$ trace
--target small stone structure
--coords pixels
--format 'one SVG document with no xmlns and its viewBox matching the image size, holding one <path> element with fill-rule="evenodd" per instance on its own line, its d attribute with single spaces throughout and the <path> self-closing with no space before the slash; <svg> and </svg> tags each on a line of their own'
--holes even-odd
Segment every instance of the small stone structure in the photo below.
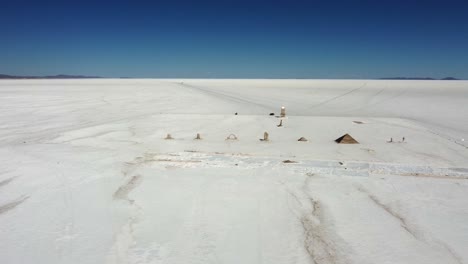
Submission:
<svg viewBox="0 0 468 264">
<path fill-rule="evenodd" d="M 282 117 L 282 118 L 286 116 L 286 111 L 284 106 L 281 107 L 280 117 Z"/>
<path fill-rule="evenodd" d="M 237 140 L 239 139 L 235 136 L 237 135 L 231 134 L 225 139 L 228 140 Z"/>
<path fill-rule="evenodd" d="M 358 144 L 360 143 L 351 136 L 348 134 L 346 134 L 336 139 L 335 142 L 339 144 Z"/>
<path fill-rule="evenodd" d="M 269 134 L 266 132 L 264 132 L 264 138 L 262 139 L 259 140 L 261 141 L 269 141 Z"/>
</svg>

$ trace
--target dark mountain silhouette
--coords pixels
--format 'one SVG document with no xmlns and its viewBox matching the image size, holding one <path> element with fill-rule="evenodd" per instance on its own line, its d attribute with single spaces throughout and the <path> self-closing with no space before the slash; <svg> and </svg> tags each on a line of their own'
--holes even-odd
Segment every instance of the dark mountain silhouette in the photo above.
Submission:
<svg viewBox="0 0 468 264">
<path fill-rule="evenodd" d="M 0 74 L 0 79 L 82 79 L 97 78 L 101 78 L 103 77 L 96 76 L 92 76 L 74 75 L 64 75 L 64 74 L 49 76 L 20 76 L 10 75 Z"/>
<path fill-rule="evenodd" d="M 429 77 L 389 77 L 387 78 L 378 78 L 381 80 L 439 80 L 439 79 L 437 79 Z M 441 78 L 440 80 L 459 80 L 459 79 L 452 77 Z"/>
<path fill-rule="evenodd" d="M 378 79 L 385 80 L 436 80 L 436 79 L 428 77 L 388 77 L 386 78 L 380 78 Z"/>
<path fill-rule="evenodd" d="M 0 79 L 85 79 L 102 78 L 104 77 L 96 76 L 74 75 L 67 75 L 63 74 L 48 76 L 22 76 L 12 75 L 0 74 Z M 453 77 L 446 77 L 441 79 L 437 79 L 429 77 L 388 77 L 384 78 L 379 78 L 379 80 L 461 80 Z M 122 79 L 129 79 L 133 77 L 131 77 L 119 77 Z"/>
</svg>

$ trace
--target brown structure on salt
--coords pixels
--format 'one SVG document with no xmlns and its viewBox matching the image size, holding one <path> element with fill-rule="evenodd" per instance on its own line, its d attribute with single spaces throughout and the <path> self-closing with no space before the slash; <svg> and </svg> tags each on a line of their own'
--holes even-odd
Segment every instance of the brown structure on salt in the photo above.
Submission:
<svg viewBox="0 0 468 264">
<path fill-rule="evenodd" d="M 234 134 L 230 134 L 226 139 L 227 140 L 238 140 L 238 139 Z"/>
<path fill-rule="evenodd" d="M 172 140 L 173 139 L 171 135 L 169 134 L 168 133 L 165 139 L 166 140 Z"/>
<path fill-rule="evenodd" d="M 261 141 L 269 141 L 269 134 L 266 132 L 264 132 L 264 138 L 262 139 L 259 140 Z"/>
<path fill-rule="evenodd" d="M 200 134 L 198 132 L 195 139 L 194 137 L 195 140 L 201 140 L 202 139 Z"/>
<path fill-rule="evenodd" d="M 286 111 L 284 106 L 281 107 L 280 117 L 282 117 L 282 118 L 286 116 Z"/>
<path fill-rule="evenodd" d="M 302 137 L 298 139 L 298 141 L 305 142 L 309 141 L 304 137 Z"/>
<path fill-rule="evenodd" d="M 341 144 L 359 144 L 359 142 L 357 141 L 352 137 L 348 134 L 346 134 L 342 136 L 335 140 L 336 143 Z"/>
</svg>

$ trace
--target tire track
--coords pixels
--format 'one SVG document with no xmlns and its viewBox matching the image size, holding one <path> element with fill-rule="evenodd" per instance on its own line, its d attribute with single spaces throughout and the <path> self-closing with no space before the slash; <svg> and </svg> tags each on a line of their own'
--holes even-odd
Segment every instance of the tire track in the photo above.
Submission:
<svg viewBox="0 0 468 264">
<path fill-rule="evenodd" d="M 8 184 L 16 178 L 17 177 L 11 177 L 2 181 L 0 181 L 0 187 L 6 186 Z"/>
<path fill-rule="evenodd" d="M 179 83 L 180 86 L 194 90 L 216 98 L 219 99 L 230 102 L 243 104 L 245 105 L 249 105 L 263 108 L 269 111 L 270 111 L 274 108 L 270 105 L 263 104 L 255 101 L 249 100 L 245 98 L 238 96 L 236 96 L 225 93 L 219 91 L 215 91 L 197 86 L 186 84 L 185 83 L 181 84 Z"/>
<path fill-rule="evenodd" d="M 384 204 L 375 196 L 365 191 L 361 190 L 361 191 L 366 193 L 370 199 L 371 200 L 379 207 L 385 211 L 399 222 L 401 227 L 409 233 L 414 238 L 418 240 L 421 240 L 415 231 L 410 228 L 407 223 L 406 219 L 404 218 L 399 214 L 393 210 L 388 206 Z"/>
<path fill-rule="evenodd" d="M 362 85 L 358 87 L 344 93 L 326 100 L 314 105 L 310 106 L 309 109 L 312 109 L 323 105 L 328 103 L 345 96 L 350 94 L 363 88 L 366 86 L 367 86 L 367 82 Z"/>
<path fill-rule="evenodd" d="M 129 259 L 129 250 L 135 242 L 134 233 L 134 227 L 138 222 L 141 208 L 135 203 L 135 200 L 129 198 L 129 194 L 142 183 L 142 175 L 136 174 L 131 177 L 114 192 L 113 197 L 113 201 L 124 201 L 130 206 L 128 209 L 128 217 L 126 223 L 122 225 L 117 233 L 115 234 L 113 244 L 111 248 L 110 253 L 107 259 L 107 263 L 123 263 L 121 264 L 132 263 Z M 129 171 L 123 171 L 124 176 L 133 171 L 140 163 L 135 163 Z M 119 205 L 115 205 L 116 209 Z"/>
<path fill-rule="evenodd" d="M 321 202 L 311 197 L 308 190 L 308 185 L 314 174 L 307 173 L 302 186 L 298 189 L 289 187 L 285 182 L 278 182 L 285 187 L 283 188 L 293 200 L 294 204 L 293 208 L 290 207 L 291 212 L 296 216 L 304 232 L 304 247 L 314 264 L 331 264 L 346 263 L 344 256 L 342 256 L 335 240 L 336 238 L 329 231 L 330 227 L 324 213 Z"/>
<path fill-rule="evenodd" d="M 18 199 L 0 206 L 0 215 L 5 213 L 17 207 L 17 206 L 21 204 L 28 199 L 29 199 L 29 196 L 22 196 L 24 197 L 18 198 Z"/>
<path fill-rule="evenodd" d="M 460 256 L 454 252 L 455 251 L 451 248 L 444 242 L 432 237 L 428 238 L 426 234 L 422 235 L 420 231 L 409 225 L 406 219 L 399 213 L 388 205 L 385 204 L 381 201 L 374 195 L 360 186 L 357 189 L 368 196 L 370 200 L 383 210 L 385 211 L 391 216 L 399 222 L 401 227 L 415 239 L 425 244 L 430 246 L 436 245 L 451 256 L 456 263 L 462 264 L 463 262 Z"/>
<path fill-rule="evenodd" d="M 129 193 L 139 185 L 142 181 L 142 176 L 140 175 L 133 175 L 128 182 L 118 188 L 115 192 L 113 196 L 114 199 L 119 200 L 125 200 L 131 204 L 135 201 L 131 199 L 128 196 Z"/>
</svg>

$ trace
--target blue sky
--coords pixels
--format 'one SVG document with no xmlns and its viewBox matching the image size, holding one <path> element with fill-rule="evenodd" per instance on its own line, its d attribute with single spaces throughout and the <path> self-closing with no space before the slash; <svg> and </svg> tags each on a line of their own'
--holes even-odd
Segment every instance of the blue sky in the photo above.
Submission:
<svg viewBox="0 0 468 264">
<path fill-rule="evenodd" d="M 114 1 L 105 2 L 79 1 L 18 1 L 1 2 L 0 15 L 0 73 L 22 75 L 84 74 L 109 77 L 202 78 L 372 78 L 402 76 L 434 77 L 439 78 L 450 76 L 468 79 L 468 1 L 349 1 L 199 1 L 153 1 L 149 3 Z"/>
</svg>

